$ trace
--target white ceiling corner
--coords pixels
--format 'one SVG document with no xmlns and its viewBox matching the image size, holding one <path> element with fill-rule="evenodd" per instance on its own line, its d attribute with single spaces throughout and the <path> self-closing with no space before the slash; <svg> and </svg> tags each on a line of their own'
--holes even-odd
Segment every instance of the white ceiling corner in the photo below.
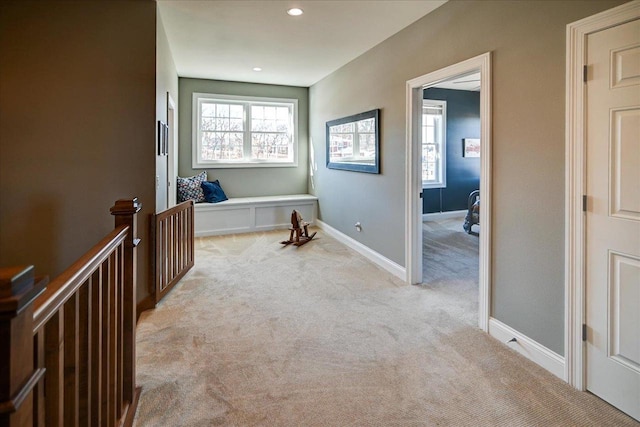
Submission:
<svg viewBox="0 0 640 427">
<path fill-rule="evenodd" d="M 159 10 L 179 76 L 186 77 L 301 86 L 310 86 L 443 4 L 447 0 L 349 0 L 335 1 L 313 0 L 299 1 L 261 0 L 158 0 Z M 292 18 L 285 11 L 293 6 L 304 10 L 304 15 Z M 253 67 L 261 67 L 264 71 L 254 72 Z"/>
</svg>

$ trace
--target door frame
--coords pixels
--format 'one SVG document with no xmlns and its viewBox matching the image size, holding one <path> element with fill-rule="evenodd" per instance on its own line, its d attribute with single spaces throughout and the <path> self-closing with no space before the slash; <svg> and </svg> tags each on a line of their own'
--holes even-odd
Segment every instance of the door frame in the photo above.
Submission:
<svg viewBox="0 0 640 427">
<path fill-rule="evenodd" d="M 168 158 L 167 177 L 168 181 L 167 186 L 167 200 L 168 208 L 174 207 L 177 203 L 177 181 L 178 161 L 177 114 L 176 105 L 171 95 L 167 90 L 167 124 L 169 125 L 168 148 Z"/>
<path fill-rule="evenodd" d="M 583 209 L 583 197 L 586 193 L 586 134 L 585 130 L 586 104 L 586 88 L 583 75 L 586 64 L 586 44 L 588 35 L 600 31 L 640 18 L 640 1 L 636 0 L 567 25 L 566 36 L 566 101 L 565 163 L 565 380 L 577 389 L 582 391 L 586 390 L 585 370 L 586 366 L 584 344 L 582 337 L 582 329 L 586 318 L 585 247 L 586 232 L 585 213 Z"/>
<path fill-rule="evenodd" d="M 406 143 L 405 210 L 405 251 L 406 283 L 411 284 L 422 283 L 422 200 L 420 195 L 422 191 L 421 168 L 419 162 L 421 158 L 419 145 L 422 104 L 422 91 L 425 86 L 430 86 L 459 75 L 480 70 L 481 79 L 480 106 L 481 138 L 481 159 L 480 192 L 482 199 L 482 213 L 480 217 L 479 258 L 479 291 L 478 324 L 481 329 L 488 332 L 490 310 L 491 236 L 491 117 L 491 51 L 478 56 L 407 81 L 406 86 Z"/>
</svg>

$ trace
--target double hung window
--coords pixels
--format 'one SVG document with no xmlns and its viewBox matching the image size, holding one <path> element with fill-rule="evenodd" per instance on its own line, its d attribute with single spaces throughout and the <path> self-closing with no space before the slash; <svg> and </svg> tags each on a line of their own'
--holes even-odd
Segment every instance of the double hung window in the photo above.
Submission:
<svg viewBox="0 0 640 427">
<path fill-rule="evenodd" d="M 233 96 L 193 93 L 193 168 L 219 167 L 224 168 L 236 167 L 297 166 L 297 100 Z"/>
<path fill-rule="evenodd" d="M 422 176 L 423 188 L 442 188 L 446 187 L 446 175 L 445 171 L 446 165 L 446 101 L 431 100 L 423 99 L 422 124 Z"/>
</svg>

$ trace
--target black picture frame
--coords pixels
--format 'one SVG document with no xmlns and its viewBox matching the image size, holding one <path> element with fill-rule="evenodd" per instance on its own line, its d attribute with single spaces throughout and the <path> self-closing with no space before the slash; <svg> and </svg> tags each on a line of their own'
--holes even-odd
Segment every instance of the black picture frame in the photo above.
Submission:
<svg viewBox="0 0 640 427">
<path fill-rule="evenodd" d="M 168 154 L 168 143 L 169 137 L 168 139 L 169 133 L 169 129 L 168 124 L 163 124 L 163 155 L 167 156 Z"/>
<path fill-rule="evenodd" d="M 326 122 L 326 168 L 333 169 L 378 174 L 380 173 L 380 109 L 376 109 L 334 120 Z M 374 143 L 375 151 L 371 155 L 364 157 L 353 157 L 353 146 L 351 149 L 351 157 L 345 157 L 342 155 L 336 155 L 336 143 L 335 138 L 332 142 L 332 128 L 342 125 L 353 123 L 356 127 L 358 122 L 370 119 L 373 119 L 374 137 Z"/>
<path fill-rule="evenodd" d="M 157 156 L 163 156 L 168 155 L 168 133 L 169 129 L 167 124 L 163 123 L 162 121 L 158 121 L 158 126 L 157 133 L 158 137 L 157 146 Z"/>
</svg>

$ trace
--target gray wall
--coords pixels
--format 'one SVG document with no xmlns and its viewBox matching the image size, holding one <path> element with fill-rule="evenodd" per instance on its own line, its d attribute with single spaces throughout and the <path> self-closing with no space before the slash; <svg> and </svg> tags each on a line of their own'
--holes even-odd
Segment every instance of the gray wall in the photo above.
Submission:
<svg viewBox="0 0 640 427">
<path fill-rule="evenodd" d="M 164 123 L 168 123 L 167 112 L 167 91 L 171 94 L 172 99 L 177 103 L 178 97 L 178 78 L 176 69 L 160 14 L 158 12 L 157 17 L 156 46 L 156 124 L 158 119 Z M 164 210 L 168 207 L 168 191 L 176 189 L 175 184 L 168 189 L 168 161 L 170 161 L 169 156 L 158 156 L 156 151 L 156 212 L 160 212 Z M 156 125 L 156 143 L 158 138 Z"/>
<path fill-rule="evenodd" d="M 139 294 L 144 296 L 149 277 L 149 255 L 148 215 L 154 211 L 154 154 L 156 5 L 154 1 L 116 2 L 21 2 L 0 2 L 0 266 L 35 264 L 37 274 L 56 276 L 113 229 L 114 220 L 108 211 L 116 199 L 137 196 L 144 205 L 139 218 L 138 280 Z"/>
<path fill-rule="evenodd" d="M 206 169 L 209 180 L 219 180 L 228 197 L 244 197 L 270 195 L 307 194 L 308 170 L 308 88 L 298 87 L 184 78 L 180 77 L 179 82 L 179 122 L 181 123 L 179 131 L 179 176 L 191 176 L 200 172 L 204 169 L 193 170 L 192 165 L 192 96 L 193 92 L 235 95 L 298 99 L 298 167 L 222 169 Z"/>
<path fill-rule="evenodd" d="M 320 198 L 320 219 L 403 266 L 404 244 L 406 81 L 488 51 L 493 51 L 493 199 L 492 316 L 511 326 L 558 353 L 563 355 L 564 277 L 564 164 L 565 29 L 567 24 L 622 3 L 613 1 L 451 1 L 335 72 L 310 88 L 310 137 L 315 155 L 315 164 L 309 190 Z M 381 175 L 373 175 L 325 169 L 325 121 L 375 108 L 381 108 Z M 363 233 L 355 233 L 355 221 L 362 222 Z"/>
</svg>

